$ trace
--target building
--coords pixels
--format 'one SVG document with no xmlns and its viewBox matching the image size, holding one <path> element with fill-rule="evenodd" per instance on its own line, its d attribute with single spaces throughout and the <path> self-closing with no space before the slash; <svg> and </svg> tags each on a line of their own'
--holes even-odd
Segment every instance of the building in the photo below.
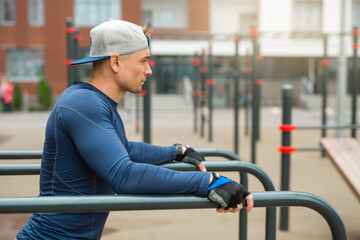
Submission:
<svg viewBox="0 0 360 240">
<path fill-rule="evenodd" d="M 149 21 L 154 29 L 151 50 L 155 63 L 152 80 L 154 93 L 181 93 L 183 86 L 182 79 L 186 76 L 193 76 L 192 58 L 203 51 L 207 52 L 211 43 L 214 56 L 213 72 L 216 83 L 214 90 L 218 106 L 229 106 L 229 94 L 226 94 L 232 86 L 235 45 L 232 36 L 238 33 L 241 37 L 240 46 L 240 56 L 252 55 L 252 44 L 248 37 L 249 30 L 255 21 L 260 31 L 259 48 L 263 58 L 261 74 L 265 82 L 275 82 L 293 81 L 301 84 L 305 81 L 318 90 L 319 63 L 323 56 L 323 34 L 329 34 L 328 54 L 332 61 L 330 76 L 334 81 L 336 72 L 336 56 L 338 55 L 341 0 L 133 0 L 65 0 L 61 1 L 39 0 L 0 0 L 1 19 L 0 26 L 0 72 L 6 72 L 12 82 L 21 82 L 22 87 L 31 94 L 35 93 L 39 73 L 43 72 L 52 85 L 56 96 L 67 87 L 66 45 L 65 26 L 66 18 L 71 17 L 74 21 L 74 26 L 78 28 L 82 37 L 80 41 L 81 57 L 87 56 L 89 49 L 89 30 L 95 25 L 109 18 L 123 19 L 140 24 Z M 360 22 L 360 0 L 354 0 L 346 7 L 349 13 L 346 17 L 347 47 L 347 56 L 352 57 L 351 28 Z M 80 74 L 82 80 L 89 78 L 90 66 L 81 67 Z"/>
</svg>

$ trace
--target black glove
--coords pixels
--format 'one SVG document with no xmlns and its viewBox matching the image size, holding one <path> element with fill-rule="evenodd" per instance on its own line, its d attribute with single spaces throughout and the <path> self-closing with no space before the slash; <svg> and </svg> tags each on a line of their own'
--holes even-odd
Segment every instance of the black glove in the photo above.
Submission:
<svg viewBox="0 0 360 240">
<path fill-rule="evenodd" d="M 197 152 L 192 148 L 187 148 L 187 149 L 184 154 L 182 159 L 180 160 L 184 162 L 193 164 L 197 166 L 200 162 L 205 161 L 205 159 L 203 155 Z"/>
<path fill-rule="evenodd" d="M 239 204 L 243 203 L 246 197 L 250 194 L 241 184 L 237 183 L 232 180 L 222 176 L 218 176 L 220 177 L 214 182 L 214 180 L 208 189 L 209 191 L 207 198 L 208 196 L 208 199 L 214 202 L 219 203 L 219 209 L 221 206 L 221 208 L 226 210 L 230 208 L 237 208 L 237 204 Z"/>
</svg>

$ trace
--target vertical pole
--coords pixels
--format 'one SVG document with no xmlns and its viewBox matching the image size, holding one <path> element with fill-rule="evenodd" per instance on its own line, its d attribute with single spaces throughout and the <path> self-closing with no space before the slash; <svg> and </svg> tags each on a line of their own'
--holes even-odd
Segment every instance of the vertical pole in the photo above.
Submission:
<svg viewBox="0 0 360 240">
<path fill-rule="evenodd" d="M 244 67 L 245 65 L 243 72 L 244 72 L 245 86 L 245 136 L 248 136 L 249 132 L 249 104 L 250 86 L 250 79 L 251 67 L 249 66 L 250 58 L 248 52 L 244 59 Z"/>
<path fill-rule="evenodd" d="M 353 69 L 352 90 L 352 125 L 356 125 L 357 123 L 357 102 L 358 82 L 358 54 L 357 52 L 359 47 L 358 40 L 359 31 L 357 27 L 354 27 L 352 32 L 353 38 Z M 351 136 L 356 139 L 356 129 L 354 128 L 352 129 L 351 130 Z"/>
<path fill-rule="evenodd" d="M 234 151 L 238 156 L 239 150 L 239 142 L 238 138 L 239 132 L 238 126 L 239 110 L 239 91 L 238 93 L 239 86 L 238 88 L 239 82 L 239 41 L 240 37 L 236 34 L 234 38 L 235 42 L 235 47 L 234 76 L 234 125 Z"/>
<path fill-rule="evenodd" d="M 282 124 L 291 124 L 292 97 L 293 87 L 290 85 L 284 85 L 282 93 L 283 109 Z M 289 191 L 290 167 L 290 153 L 281 153 L 281 191 Z M 288 230 L 288 225 L 289 207 L 281 207 L 280 210 L 280 229 L 286 231 Z M 291 131 L 282 131 L 282 146 L 287 147 L 291 147 Z"/>
<path fill-rule="evenodd" d="M 77 60 L 80 59 L 80 53 L 79 42 L 81 38 L 78 28 L 75 29 L 75 34 L 73 38 L 74 53 L 73 58 Z M 73 70 L 74 74 L 74 80 L 75 82 L 79 82 L 80 81 L 79 76 L 79 68 L 75 67 Z"/>
<path fill-rule="evenodd" d="M 340 26 L 340 34 L 338 63 L 337 80 L 337 102 L 336 121 L 336 125 L 343 126 L 345 121 L 344 119 L 345 111 L 345 100 L 347 85 L 347 67 L 346 44 L 345 38 L 346 24 L 346 20 L 349 15 L 350 5 L 351 0 L 341 0 L 341 7 L 340 19 L 341 17 Z M 336 137 L 344 137 L 346 132 L 342 129 L 336 129 Z"/>
<path fill-rule="evenodd" d="M 257 40 L 257 47 L 256 54 L 257 52 L 256 58 L 257 62 L 256 63 L 256 95 L 257 99 L 256 104 L 257 102 L 256 111 L 257 111 L 256 116 L 257 116 L 256 121 L 256 127 L 257 131 L 256 140 L 259 140 L 260 138 L 260 118 L 261 98 L 261 87 L 263 84 L 263 79 L 260 79 L 261 74 L 263 57 L 260 54 L 259 44 Z"/>
<path fill-rule="evenodd" d="M 151 76 L 148 76 L 143 86 L 143 113 L 143 141 L 150 144 L 151 142 Z M 150 48 L 150 39 L 148 35 L 147 37 L 148 42 L 149 50 Z M 153 62 L 150 63 L 150 60 L 148 65 L 153 66 Z"/>
<path fill-rule="evenodd" d="M 201 65 L 200 69 L 201 75 L 201 82 L 200 101 L 201 113 L 200 136 L 203 137 L 204 137 L 205 119 L 205 107 L 206 109 L 205 100 L 205 76 L 206 72 L 205 61 L 205 51 L 203 48 L 201 56 Z"/>
<path fill-rule="evenodd" d="M 323 39 L 324 43 L 323 41 L 324 52 L 323 59 L 321 62 L 322 70 L 323 68 L 322 79 L 321 89 L 322 95 L 322 124 L 324 127 L 327 123 L 327 117 L 326 113 L 327 103 L 327 86 L 328 70 L 328 66 L 330 66 L 330 62 L 327 58 L 327 48 L 328 38 L 327 34 L 325 34 Z M 323 137 L 321 138 L 325 138 L 327 134 L 326 135 L 327 130 L 325 128 L 321 130 L 322 132 L 321 136 Z M 322 156 L 324 157 L 325 155 L 325 151 L 322 151 Z"/>
<path fill-rule="evenodd" d="M 200 61 L 200 59 L 196 53 L 194 57 L 193 56 L 193 61 L 192 63 L 194 68 L 193 79 L 193 84 L 194 82 L 193 89 L 193 93 L 194 111 L 194 133 L 198 132 L 197 131 L 197 125 L 198 119 L 197 121 L 198 113 L 198 97 L 199 93 L 198 88 L 198 73 Z"/>
<path fill-rule="evenodd" d="M 252 125 L 251 146 L 251 162 L 256 165 L 256 143 L 258 135 L 258 128 L 257 130 L 258 122 L 258 109 L 257 111 L 258 105 L 258 94 L 257 90 L 258 90 L 256 83 L 256 67 L 257 45 L 257 37 L 259 34 L 258 29 L 254 26 L 251 30 L 250 35 L 252 39 L 253 52 L 252 59 L 252 74 L 251 78 L 252 84 Z"/>
<path fill-rule="evenodd" d="M 235 46 L 235 51 L 234 72 L 234 151 L 238 156 L 239 154 L 239 129 L 238 125 L 239 119 L 239 82 L 240 74 L 239 51 L 239 44 L 240 38 L 239 34 L 234 36 Z M 247 213 L 244 208 L 240 211 L 239 222 L 240 222 L 239 237 L 240 240 L 246 240 L 247 238 Z"/>
<path fill-rule="evenodd" d="M 140 95 L 138 94 L 136 94 L 135 99 L 135 133 L 139 133 L 140 131 Z"/>
<path fill-rule="evenodd" d="M 73 78 L 73 74 L 74 68 L 71 67 L 70 64 L 73 60 L 74 59 L 73 54 L 73 36 L 75 32 L 75 30 L 73 27 L 73 25 L 72 18 L 67 18 L 66 21 L 66 27 L 67 45 L 67 63 L 66 63 L 68 67 L 68 86 L 70 86 L 74 80 Z"/>
<path fill-rule="evenodd" d="M 212 77 L 212 71 L 213 57 L 211 39 L 210 42 L 209 46 L 208 65 L 208 77 L 207 81 L 208 89 L 208 106 L 209 110 L 208 114 L 208 142 L 212 142 L 213 134 L 212 130 L 213 130 L 212 122 L 213 108 L 213 85 L 215 84 L 215 80 Z"/>
</svg>

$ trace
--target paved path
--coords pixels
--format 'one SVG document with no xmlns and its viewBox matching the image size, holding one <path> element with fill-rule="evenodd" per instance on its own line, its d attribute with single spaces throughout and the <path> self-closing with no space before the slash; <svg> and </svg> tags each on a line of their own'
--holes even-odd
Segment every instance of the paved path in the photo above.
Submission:
<svg viewBox="0 0 360 240">
<path fill-rule="evenodd" d="M 155 211 L 111 212 L 102 239 L 106 240 L 115 239 L 217 239 L 237 239 L 238 225 L 238 214 L 218 214 L 213 210 L 164 210 Z M 318 152 L 294 153 L 291 160 L 291 190 L 308 192 L 320 196 L 332 204 L 342 217 L 350 240 L 360 240 L 360 204 L 339 174 L 327 158 L 322 158 Z M 199 137 L 199 133 L 193 133 L 192 114 L 184 112 L 175 113 L 167 112 L 155 112 L 152 116 L 152 143 L 159 145 L 170 145 L 176 142 L 185 143 L 195 147 L 201 147 L 222 148 L 233 152 L 233 113 L 231 109 L 216 109 L 214 113 L 214 129 L 213 142 L 209 143 L 207 139 L 207 126 L 204 138 Z M 0 149 L 41 149 L 43 145 L 45 125 L 48 117 L 47 113 L 24 113 L 0 114 Z M 277 128 L 281 121 L 281 114 L 278 108 L 264 108 L 261 115 L 261 139 L 258 144 L 257 153 L 257 164 L 266 171 L 278 190 L 280 185 L 280 155 L 276 149 L 280 144 L 280 133 Z M 324 240 L 331 239 L 330 231 L 326 222 L 314 211 L 303 208 L 290 208 L 290 232 L 277 231 L 277 239 L 316 239 Z M 37 196 L 39 176 L 7 176 L 0 178 L 0 196 Z M 0 240 L 12 239 L 18 230 L 24 223 L 29 215 L 14 214 L 12 215 L 0 215 Z M 248 239 L 264 239 L 265 231 L 265 209 L 255 208 L 249 216 L 249 228 Z M 320 131 L 307 130 L 302 132 L 293 132 L 292 145 L 315 147 L 319 146 Z M 293 113 L 293 123 L 304 125 L 319 125 L 321 117 L 318 111 L 295 109 Z M 241 124 L 240 151 L 240 157 L 245 161 L 250 161 L 250 136 L 244 136 L 244 120 Z M 127 135 L 130 140 L 142 140 L 141 134 L 136 134 L 133 125 L 133 116 L 124 110 L 120 111 L 127 129 Z M 250 191 L 263 191 L 262 187 L 256 178 L 249 176 Z M 223 173 L 228 176 L 237 179 L 237 174 Z M 334 124 L 334 116 L 330 116 L 329 124 Z M 218 158 L 208 158 L 209 161 L 222 160 Z M 25 162 L 40 162 L 37 160 L 25 160 Z M 240 112 L 240 118 L 244 118 L 244 113 Z M 347 112 L 346 119 L 351 119 Z M 332 130 L 328 136 L 334 135 Z"/>
</svg>

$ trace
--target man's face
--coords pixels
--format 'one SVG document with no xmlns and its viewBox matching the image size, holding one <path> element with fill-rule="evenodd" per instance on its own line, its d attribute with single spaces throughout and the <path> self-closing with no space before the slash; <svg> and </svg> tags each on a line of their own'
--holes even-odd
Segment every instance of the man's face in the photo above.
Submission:
<svg viewBox="0 0 360 240">
<path fill-rule="evenodd" d="M 120 79 L 119 84 L 122 89 L 133 93 L 140 93 L 142 87 L 146 80 L 146 77 L 151 75 L 152 73 L 151 69 L 148 62 L 150 58 L 150 53 L 148 48 L 146 48 L 131 54 L 121 56 L 121 70 L 119 74 Z"/>
</svg>

